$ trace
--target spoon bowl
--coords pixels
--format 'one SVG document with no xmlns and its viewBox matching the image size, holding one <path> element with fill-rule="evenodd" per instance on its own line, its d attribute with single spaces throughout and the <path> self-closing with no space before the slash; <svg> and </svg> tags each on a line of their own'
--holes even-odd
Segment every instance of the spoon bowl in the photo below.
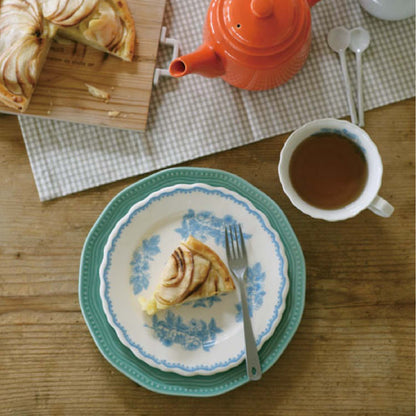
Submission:
<svg viewBox="0 0 416 416">
<path fill-rule="evenodd" d="M 328 34 L 328 43 L 332 50 L 338 53 L 344 51 L 349 47 L 350 43 L 350 31 L 344 27 L 340 26 L 332 29 Z"/>
<path fill-rule="evenodd" d="M 370 36 L 368 31 L 361 27 L 357 27 L 359 28 L 352 29 L 350 32 L 350 42 L 349 46 L 352 51 L 356 53 L 361 53 L 365 51 L 368 47 L 370 43 Z"/>
</svg>

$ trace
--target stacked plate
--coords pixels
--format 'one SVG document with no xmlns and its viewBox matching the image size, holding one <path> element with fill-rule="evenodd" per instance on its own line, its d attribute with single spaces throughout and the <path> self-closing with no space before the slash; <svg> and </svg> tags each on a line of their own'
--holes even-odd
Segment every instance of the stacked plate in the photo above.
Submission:
<svg viewBox="0 0 416 416">
<path fill-rule="evenodd" d="M 248 381 L 244 361 L 244 342 L 241 312 L 237 292 L 196 301 L 149 316 L 140 309 L 139 297 L 149 298 L 156 287 L 161 270 L 175 247 L 190 235 L 211 246 L 225 262 L 224 225 L 242 223 L 249 259 L 249 269 L 247 275 L 247 292 L 252 322 L 263 371 L 267 371 L 276 361 L 289 343 L 299 324 L 303 310 L 305 293 L 305 266 L 301 248 L 285 216 L 276 204 L 262 192 L 237 176 L 218 170 L 190 168 L 174 168 L 152 175 L 127 188 L 114 198 L 100 216 L 88 236 L 84 246 L 80 269 L 79 296 L 83 315 L 99 350 L 114 367 L 139 384 L 151 390 L 161 393 L 188 396 L 213 396 L 232 390 Z"/>
</svg>

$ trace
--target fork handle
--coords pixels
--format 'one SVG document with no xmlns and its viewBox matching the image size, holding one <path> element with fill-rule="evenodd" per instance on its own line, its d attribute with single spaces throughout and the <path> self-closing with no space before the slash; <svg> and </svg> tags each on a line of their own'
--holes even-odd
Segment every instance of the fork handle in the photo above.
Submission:
<svg viewBox="0 0 416 416">
<path fill-rule="evenodd" d="M 258 380 L 262 377 L 262 372 L 259 358 L 256 344 L 251 323 L 245 289 L 244 285 L 240 279 L 237 279 L 239 287 L 240 297 L 242 307 L 244 332 L 246 352 L 246 361 L 247 373 L 250 380 Z"/>
</svg>

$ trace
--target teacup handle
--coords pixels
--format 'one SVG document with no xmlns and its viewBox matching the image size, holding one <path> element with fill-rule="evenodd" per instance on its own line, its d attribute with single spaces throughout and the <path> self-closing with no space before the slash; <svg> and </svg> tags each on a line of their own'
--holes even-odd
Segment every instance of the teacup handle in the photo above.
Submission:
<svg viewBox="0 0 416 416">
<path fill-rule="evenodd" d="M 380 196 L 376 196 L 369 206 L 368 209 L 369 209 L 374 213 L 380 216 L 385 217 L 390 217 L 394 211 L 394 207 L 388 202 Z"/>
</svg>

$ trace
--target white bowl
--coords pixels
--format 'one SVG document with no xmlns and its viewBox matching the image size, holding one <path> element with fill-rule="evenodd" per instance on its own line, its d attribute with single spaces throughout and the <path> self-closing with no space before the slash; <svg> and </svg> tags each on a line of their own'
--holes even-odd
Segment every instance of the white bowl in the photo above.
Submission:
<svg viewBox="0 0 416 416">
<path fill-rule="evenodd" d="M 380 19 L 387 20 L 400 20 L 405 19 L 411 17 L 415 15 L 415 0 L 359 0 L 361 5 L 367 12 L 376 17 Z"/>
</svg>

